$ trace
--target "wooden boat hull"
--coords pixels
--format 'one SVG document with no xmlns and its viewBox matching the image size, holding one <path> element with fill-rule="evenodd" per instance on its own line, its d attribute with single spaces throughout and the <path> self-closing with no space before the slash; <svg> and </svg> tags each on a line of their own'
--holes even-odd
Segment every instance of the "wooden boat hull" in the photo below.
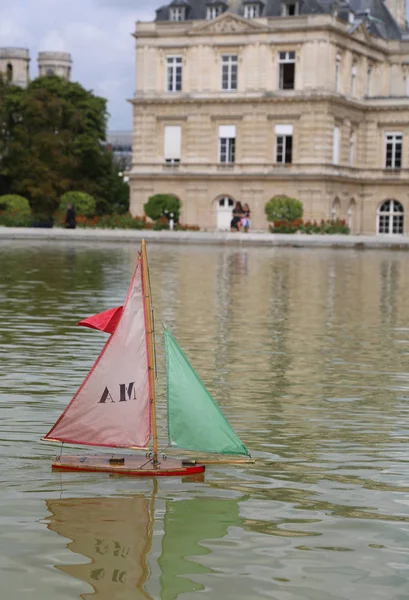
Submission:
<svg viewBox="0 0 409 600">
<path fill-rule="evenodd" d="M 205 472 L 205 466 L 192 461 L 183 461 L 170 458 L 161 461 L 154 467 L 152 461 L 141 455 L 112 456 L 106 455 L 85 456 L 71 455 L 63 455 L 58 457 L 53 461 L 52 466 L 53 470 L 60 471 L 97 473 L 98 472 L 133 477 L 182 477 L 199 474 Z M 124 459 L 123 463 L 118 462 L 122 459 Z"/>
</svg>

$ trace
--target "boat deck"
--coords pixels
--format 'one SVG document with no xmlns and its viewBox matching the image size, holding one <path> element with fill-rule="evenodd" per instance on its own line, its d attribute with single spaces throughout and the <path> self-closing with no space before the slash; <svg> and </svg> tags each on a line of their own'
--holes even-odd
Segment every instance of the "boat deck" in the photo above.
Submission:
<svg viewBox="0 0 409 600">
<path fill-rule="evenodd" d="M 63 455 L 56 458 L 52 464 L 52 469 L 60 471 L 83 472 L 104 472 L 118 475 L 136 477 L 155 477 L 196 475 L 205 471 L 205 466 L 192 461 L 183 461 L 172 458 L 161 459 L 154 467 L 152 460 L 143 455 L 127 455 L 123 456 L 97 455 L 86 456 L 82 455 Z"/>
</svg>

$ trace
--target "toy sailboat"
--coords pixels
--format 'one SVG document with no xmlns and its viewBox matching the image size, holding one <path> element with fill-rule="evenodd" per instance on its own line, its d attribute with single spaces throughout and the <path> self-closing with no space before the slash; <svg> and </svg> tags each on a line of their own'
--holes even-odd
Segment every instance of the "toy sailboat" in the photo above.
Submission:
<svg viewBox="0 0 409 600">
<path fill-rule="evenodd" d="M 137 266 L 123 307 L 115 308 L 84 320 L 80 325 L 109 333 L 110 337 L 85 380 L 64 412 L 43 440 L 78 445 L 135 449 L 146 449 L 150 441 L 153 440 L 153 450 L 143 454 L 122 456 L 103 454 L 96 456 L 61 455 L 51 464 L 54 469 L 68 471 L 105 472 L 134 476 L 185 476 L 203 472 L 205 467 L 194 460 L 177 460 L 166 456 L 159 450 L 156 417 L 154 336 L 149 274 L 145 241 L 142 241 L 142 249 L 138 256 Z M 167 370 L 167 410 L 169 443 L 165 446 L 195 452 L 249 457 L 249 452 L 240 440 L 199 378 L 171 333 L 165 327 L 166 366 Z"/>
</svg>

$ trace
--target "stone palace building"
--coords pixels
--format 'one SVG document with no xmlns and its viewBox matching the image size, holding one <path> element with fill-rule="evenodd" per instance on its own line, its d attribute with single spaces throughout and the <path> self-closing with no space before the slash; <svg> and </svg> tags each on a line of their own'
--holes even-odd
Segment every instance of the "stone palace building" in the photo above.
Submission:
<svg viewBox="0 0 409 600">
<path fill-rule="evenodd" d="M 406 0 L 271 0 L 175 0 L 157 10 L 155 22 L 136 23 L 136 86 L 133 100 L 133 159 L 130 173 L 132 213 L 142 214 L 145 201 L 155 193 L 174 193 L 182 201 L 182 222 L 210 229 L 228 229 L 234 201 L 250 204 L 253 230 L 267 228 L 264 205 L 274 195 L 287 195 L 303 201 L 305 219 L 345 218 L 354 233 L 396 234 L 409 232 L 409 33 L 405 22 Z"/>
</svg>

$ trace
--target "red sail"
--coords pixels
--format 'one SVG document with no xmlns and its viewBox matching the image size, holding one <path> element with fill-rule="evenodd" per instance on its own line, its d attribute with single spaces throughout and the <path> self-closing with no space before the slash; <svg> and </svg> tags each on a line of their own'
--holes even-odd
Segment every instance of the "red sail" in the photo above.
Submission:
<svg viewBox="0 0 409 600">
<path fill-rule="evenodd" d="M 113 334 L 121 318 L 123 311 L 123 306 L 117 307 L 98 314 L 83 320 L 78 325 L 94 329 L 111 334 Z"/>
<path fill-rule="evenodd" d="M 146 447 L 151 435 L 151 413 L 146 328 L 146 320 L 141 259 L 139 259 L 123 310 L 115 329 L 86 379 L 63 414 L 44 439 L 76 444 L 113 447 Z"/>
</svg>

